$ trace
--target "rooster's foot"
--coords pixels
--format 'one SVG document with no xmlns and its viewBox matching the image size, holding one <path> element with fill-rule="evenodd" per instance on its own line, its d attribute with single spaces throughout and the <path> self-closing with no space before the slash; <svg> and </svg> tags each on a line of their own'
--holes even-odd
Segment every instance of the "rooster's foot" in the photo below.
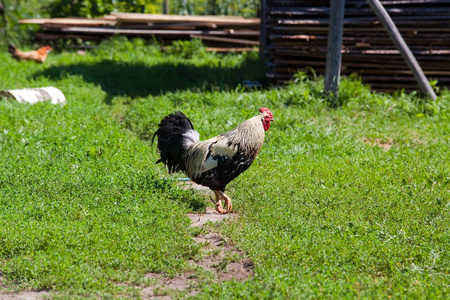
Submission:
<svg viewBox="0 0 450 300">
<path fill-rule="evenodd" d="M 216 196 L 216 209 L 219 213 L 224 214 L 231 212 L 232 208 L 232 206 L 231 199 L 226 195 L 223 192 L 215 190 L 214 192 Z M 222 206 L 221 199 L 223 199 L 227 208 L 225 211 Z"/>
</svg>

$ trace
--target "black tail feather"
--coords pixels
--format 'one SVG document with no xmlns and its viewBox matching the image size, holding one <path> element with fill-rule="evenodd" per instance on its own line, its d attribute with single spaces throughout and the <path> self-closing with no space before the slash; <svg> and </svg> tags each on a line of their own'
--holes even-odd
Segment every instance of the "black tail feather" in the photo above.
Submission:
<svg viewBox="0 0 450 300">
<path fill-rule="evenodd" d="M 163 162 L 168 167 L 169 173 L 180 171 L 184 171 L 184 161 L 182 160 L 182 156 L 185 150 L 183 147 L 183 134 L 190 130 L 193 130 L 194 128 L 190 120 L 181 112 L 176 112 L 163 118 L 161 122 L 158 125 L 159 129 L 154 133 L 152 140 L 152 144 L 157 135 L 158 147 L 157 145 L 161 158 L 156 163 Z"/>
</svg>

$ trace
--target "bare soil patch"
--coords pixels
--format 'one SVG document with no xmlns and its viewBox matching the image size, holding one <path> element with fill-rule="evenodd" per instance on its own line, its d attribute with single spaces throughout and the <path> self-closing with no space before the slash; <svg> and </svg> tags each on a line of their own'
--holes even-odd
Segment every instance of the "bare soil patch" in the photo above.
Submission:
<svg viewBox="0 0 450 300">
<path fill-rule="evenodd" d="M 207 222 L 220 222 L 226 219 L 232 218 L 236 218 L 238 214 L 230 214 L 224 215 L 217 213 L 213 208 L 207 208 L 206 214 L 187 214 L 192 221 L 192 226 L 206 228 L 205 233 L 194 237 L 195 240 L 203 245 L 202 251 L 200 259 L 190 261 L 193 271 L 171 278 L 165 277 L 164 274 L 158 274 L 150 273 L 145 277 L 153 279 L 155 283 L 150 286 L 143 289 L 140 296 L 144 299 L 171 299 L 183 295 L 195 295 L 201 288 L 202 283 L 206 282 L 213 283 L 221 283 L 227 280 L 245 280 L 253 275 L 253 264 L 234 244 L 210 228 Z"/>
<path fill-rule="evenodd" d="M 50 294 L 46 291 L 28 291 L 12 292 L 7 290 L 4 284 L 4 280 L 0 274 L 0 300 L 33 300 L 44 299 Z"/>
<path fill-rule="evenodd" d="M 373 146 L 378 146 L 384 150 L 384 151 L 388 151 L 393 145 L 393 139 L 391 138 L 382 139 L 380 138 L 363 138 L 363 141 Z"/>
<path fill-rule="evenodd" d="M 253 266 L 250 260 L 244 256 L 242 252 L 233 245 L 224 240 L 221 236 L 213 232 L 196 237 L 195 240 L 206 245 L 204 258 L 200 261 L 196 262 L 197 265 L 216 274 L 216 279 L 220 282 L 233 279 L 240 280 L 245 280 L 253 274 Z M 218 249 L 220 252 L 216 253 Z"/>
<path fill-rule="evenodd" d="M 46 292 L 37 292 L 27 291 L 23 291 L 19 293 L 0 293 L 0 300 L 29 300 L 44 299 L 44 297 L 49 294 Z"/>
</svg>

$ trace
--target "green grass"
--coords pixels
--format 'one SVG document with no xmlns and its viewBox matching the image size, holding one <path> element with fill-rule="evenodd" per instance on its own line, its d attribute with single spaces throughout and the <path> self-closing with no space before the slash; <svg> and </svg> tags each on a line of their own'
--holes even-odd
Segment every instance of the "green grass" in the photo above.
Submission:
<svg viewBox="0 0 450 300">
<path fill-rule="evenodd" d="M 262 80 L 265 70 L 253 55 L 219 56 L 178 44 L 170 53 L 161 52 L 157 46 L 147 46 L 140 41 L 119 43 L 111 41 L 84 57 L 71 53 L 53 53 L 44 65 L 16 62 L 1 53 L 0 89 L 51 85 L 61 89 L 68 99 L 66 106 L 54 106 L 47 103 L 30 106 L 3 99 L 0 103 L 0 272 L 9 288 L 49 289 L 59 297 L 134 298 L 146 283 L 144 275 L 149 272 L 162 272 L 170 276 L 190 270 L 188 260 L 199 256 L 201 246 L 190 238 L 198 233 L 190 227 L 186 212 L 204 210 L 207 203 L 200 195 L 178 188 L 160 165 L 154 165 L 158 155 L 149 141 L 161 118 L 176 109 L 187 113 L 203 139 L 227 131 L 265 106 L 274 112 L 275 121 L 266 135 L 266 141 L 253 166 L 227 186 L 240 219 L 214 226 L 248 255 L 254 264 L 255 276 L 244 282 L 232 281 L 219 285 L 207 281 L 202 284 L 198 299 L 410 298 L 429 299 L 450 297 L 450 199 L 450 153 L 449 93 L 443 90 L 437 103 L 428 103 L 412 95 L 400 93 L 389 95 L 372 93 L 355 79 L 342 80 L 339 108 L 331 108 L 321 94 L 322 80 L 307 81 L 301 73 L 290 86 L 259 91 L 246 90 L 239 84 L 243 79 Z M 388 143 L 390 148 L 387 152 L 376 144 Z"/>
</svg>

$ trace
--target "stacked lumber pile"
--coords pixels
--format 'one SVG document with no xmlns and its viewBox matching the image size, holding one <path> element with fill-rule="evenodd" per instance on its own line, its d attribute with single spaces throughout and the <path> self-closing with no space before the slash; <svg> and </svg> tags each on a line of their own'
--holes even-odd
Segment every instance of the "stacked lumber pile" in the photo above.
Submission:
<svg viewBox="0 0 450 300">
<path fill-rule="evenodd" d="M 298 71 L 309 72 L 312 67 L 317 74 L 325 74 L 330 0 L 266 0 L 264 19 L 263 37 L 264 51 L 269 60 L 269 71 L 267 76 L 275 82 L 280 83 L 287 81 Z M 411 72 L 373 12 L 364 0 L 346 0 L 342 55 L 342 75 L 359 74 L 364 82 L 370 84 L 374 90 L 391 91 L 402 89 L 409 91 L 418 90 L 418 86 Z M 438 79 L 439 86 L 450 86 L 450 9 L 450 1 L 444 0 L 381 0 L 383 4 L 397 26 L 403 37 L 423 69 L 428 80 Z"/>
<path fill-rule="evenodd" d="M 52 40 L 69 39 L 74 38 L 84 40 L 99 41 L 107 37 L 118 34 L 130 37 L 155 38 L 165 43 L 169 43 L 175 40 L 196 38 L 204 40 L 206 45 L 210 45 L 210 50 L 223 51 L 242 50 L 252 50 L 259 45 L 259 28 L 260 22 L 259 18 L 250 19 L 241 17 L 217 16 L 184 16 L 130 13 L 113 13 L 98 19 L 72 18 L 32 19 L 19 20 L 20 24 L 37 24 L 41 26 L 41 32 L 36 33 L 36 41 L 42 43 Z"/>
</svg>

